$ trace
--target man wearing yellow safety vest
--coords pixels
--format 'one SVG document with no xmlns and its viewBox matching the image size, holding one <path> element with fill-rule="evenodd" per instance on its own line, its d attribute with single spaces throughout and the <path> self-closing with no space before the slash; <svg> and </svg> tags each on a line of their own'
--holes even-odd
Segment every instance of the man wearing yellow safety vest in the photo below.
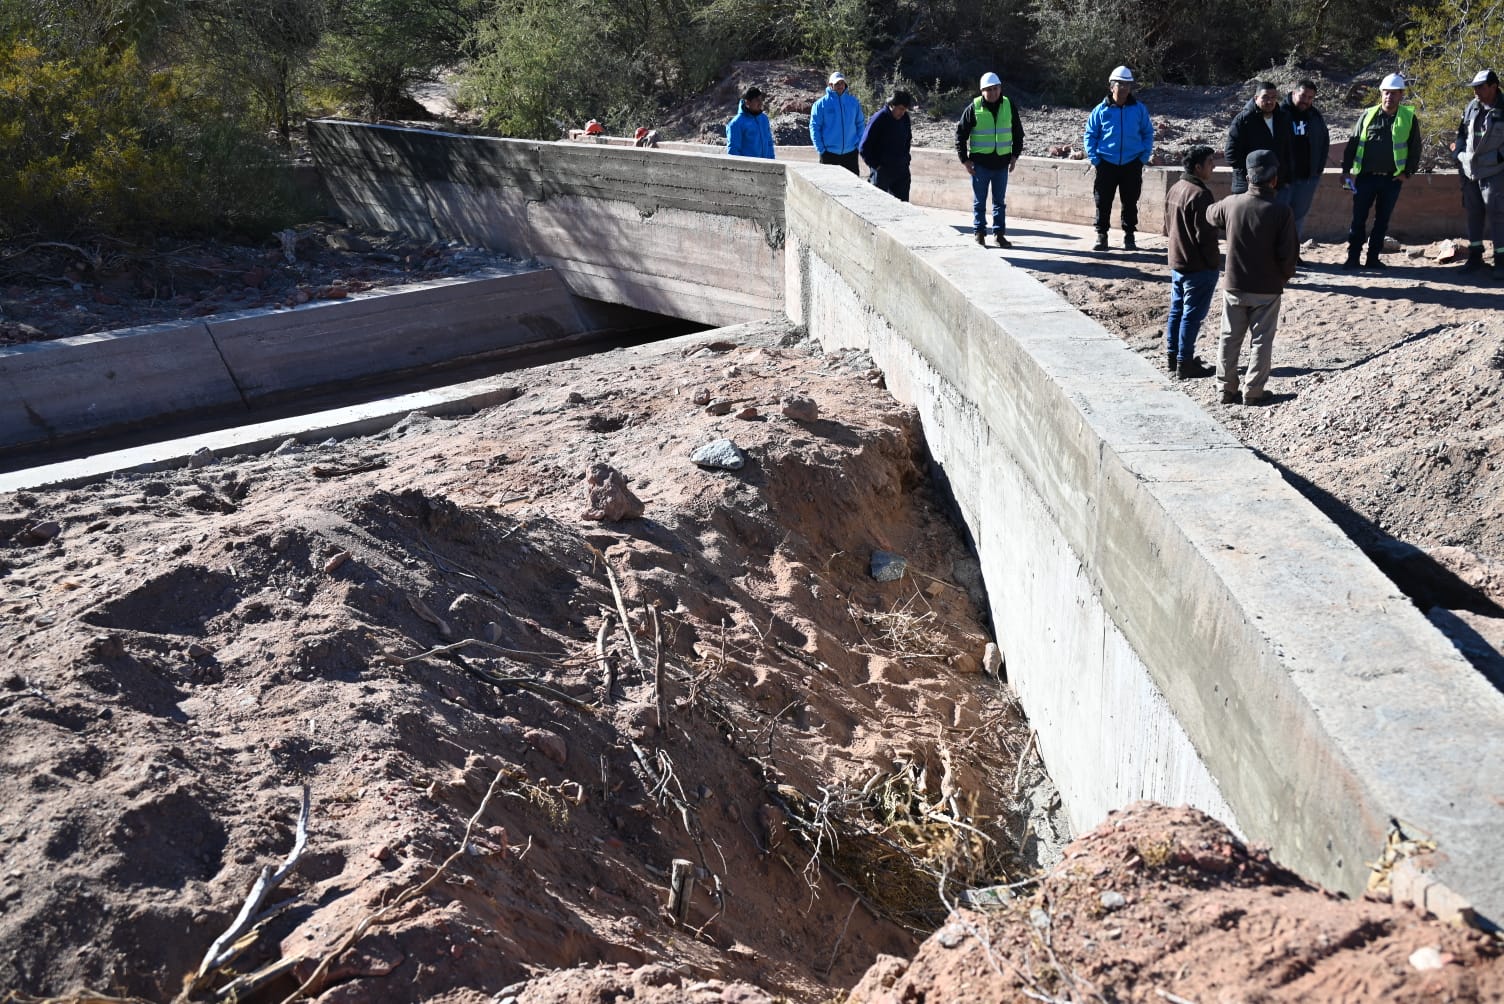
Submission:
<svg viewBox="0 0 1504 1004">
<path fill-rule="evenodd" d="M 1345 150 L 1342 167 L 1344 183 L 1353 193 L 1353 215 L 1348 237 L 1348 255 L 1343 268 L 1359 269 L 1369 209 L 1376 206 L 1372 232 L 1368 235 L 1367 254 L 1363 267 L 1378 269 L 1384 267 L 1380 255 L 1392 212 L 1399 197 L 1403 181 L 1417 172 L 1421 150 L 1421 133 L 1413 106 L 1401 103 L 1408 85 L 1400 73 L 1392 73 L 1380 83 L 1381 103 L 1363 110 Z"/>
<path fill-rule="evenodd" d="M 1006 224 L 1005 201 L 1009 174 L 1015 166 L 1023 145 L 1023 130 L 1016 106 L 1002 94 L 1001 82 L 996 73 L 988 72 L 980 80 L 981 94 L 963 112 L 956 129 L 956 150 L 963 165 L 971 176 L 973 195 L 973 219 L 975 239 L 979 245 L 986 246 L 986 209 L 989 186 L 992 193 L 994 238 L 999 249 L 1012 247 L 1005 235 Z"/>
</svg>

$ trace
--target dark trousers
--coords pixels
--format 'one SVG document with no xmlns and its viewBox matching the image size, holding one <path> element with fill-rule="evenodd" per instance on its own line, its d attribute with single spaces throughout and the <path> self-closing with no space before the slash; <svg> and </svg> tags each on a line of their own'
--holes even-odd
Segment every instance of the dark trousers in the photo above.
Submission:
<svg viewBox="0 0 1504 1004">
<path fill-rule="evenodd" d="M 858 152 L 854 150 L 847 153 L 841 154 L 827 152 L 819 154 L 819 162 L 823 164 L 842 166 L 854 174 L 859 174 Z"/>
<path fill-rule="evenodd" d="M 900 171 L 892 168 L 875 168 L 870 173 L 869 182 L 880 190 L 888 193 L 901 201 L 908 202 L 910 193 L 911 175 L 909 170 Z"/>
<path fill-rule="evenodd" d="M 1377 255 L 1381 250 L 1392 213 L 1402 189 L 1402 182 L 1396 177 L 1377 175 L 1360 175 L 1354 179 L 1353 214 L 1348 237 L 1349 248 L 1355 253 L 1364 243 L 1366 221 L 1370 209 L 1376 206 L 1373 229 L 1368 240 L 1369 255 Z"/>
<path fill-rule="evenodd" d="M 1093 186 L 1093 193 L 1095 208 L 1095 230 L 1104 235 L 1110 228 L 1111 211 L 1115 193 L 1121 200 L 1121 224 L 1125 234 L 1136 233 L 1138 218 L 1138 202 L 1142 188 L 1142 162 L 1136 160 L 1128 164 L 1120 165 L 1103 162 L 1096 165 Z"/>
</svg>

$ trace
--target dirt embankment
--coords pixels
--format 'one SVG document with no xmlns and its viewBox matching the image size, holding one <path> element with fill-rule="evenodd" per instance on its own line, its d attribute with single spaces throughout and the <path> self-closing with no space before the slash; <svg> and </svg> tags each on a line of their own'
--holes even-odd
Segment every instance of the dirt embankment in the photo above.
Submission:
<svg viewBox="0 0 1504 1004">
<path fill-rule="evenodd" d="M 230 923 L 263 865 L 278 863 L 293 845 L 300 784 L 313 792 L 308 847 L 249 947 L 207 978 L 193 999 L 283 959 L 291 968 L 241 1000 L 279 1000 L 305 979 L 324 1001 L 488 1000 L 510 985 L 582 963 L 664 964 L 643 980 L 679 993 L 704 980 L 739 981 L 766 994 L 816 1002 L 853 983 L 878 953 L 906 955 L 943 916 L 935 875 L 982 883 L 1016 879 L 1058 847 L 1053 798 L 1034 757 L 1011 788 L 1027 729 L 1005 688 L 980 673 L 984 644 L 978 569 L 930 489 L 916 416 L 895 406 L 860 360 L 821 357 L 772 326 L 552 365 L 528 373 L 517 399 L 464 421 L 413 418 L 382 436 L 0 499 L 0 607 L 9 662 L 0 690 L 0 905 L 0 986 L 40 995 L 88 987 L 168 1000 Z M 687 860 L 696 887 L 682 924 L 663 908 L 674 860 Z M 439 880 L 339 951 L 345 933 L 422 883 L 458 848 Z M 697 466 L 690 452 L 724 437 L 746 458 L 738 471 Z M 598 463 L 620 470 L 626 482 L 602 475 L 593 498 L 584 476 Z M 492 788 L 467 842 L 462 831 Z"/>
</svg>

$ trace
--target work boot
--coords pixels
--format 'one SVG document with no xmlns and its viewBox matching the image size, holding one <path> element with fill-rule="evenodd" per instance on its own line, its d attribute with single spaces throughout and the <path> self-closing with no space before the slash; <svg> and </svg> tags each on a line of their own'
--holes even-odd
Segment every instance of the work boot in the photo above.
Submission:
<svg viewBox="0 0 1504 1004">
<path fill-rule="evenodd" d="M 1093 247 L 1093 251 L 1105 251 L 1109 249 L 1107 232 L 1098 232 L 1096 242 Z"/>
<path fill-rule="evenodd" d="M 1504 254 L 1495 253 L 1494 262 L 1491 274 L 1491 278 L 1495 281 L 1504 281 Z"/>
<path fill-rule="evenodd" d="M 1460 275 L 1481 271 L 1484 267 L 1484 253 L 1481 245 L 1469 247 L 1467 259 L 1459 270 Z"/>
<path fill-rule="evenodd" d="M 1355 270 L 1360 268 L 1360 258 L 1362 247 L 1360 244 L 1350 244 L 1348 250 L 1348 255 L 1342 267 L 1346 270 Z"/>
<path fill-rule="evenodd" d="M 1177 377 L 1182 380 L 1208 377 L 1215 374 L 1215 369 L 1207 366 L 1196 356 L 1189 359 L 1180 361 L 1177 368 Z"/>
<path fill-rule="evenodd" d="M 1125 231 L 1124 236 L 1124 249 L 1128 251 L 1134 251 L 1138 250 L 1135 239 L 1134 233 L 1129 231 Z"/>
<path fill-rule="evenodd" d="M 1382 270 L 1388 268 L 1381 259 L 1378 251 L 1370 247 L 1364 264 L 1367 269 Z"/>
<path fill-rule="evenodd" d="M 1177 370 L 1177 353 L 1172 349 L 1167 352 L 1167 371 L 1173 376 Z"/>
<path fill-rule="evenodd" d="M 997 247 L 1001 249 L 1008 249 L 1012 247 L 1011 242 L 1007 240 L 1002 232 L 999 231 L 994 234 L 994 237 Z"/>
<path fill-rule="evenodd" d="M 1220 403 L 1226 405 L 1242 403 L 1242 396 L 1238 390 L 1228 390 L 1224 389 L 1221 394 L 1220 399 Z"/>
<path fill-rule="evenodd" d="M 974 238 L 977 244 L 984 247 L 986 246 L 986 232 L 985 228 L 980 228 L 975 231 Z"/>
</svg>

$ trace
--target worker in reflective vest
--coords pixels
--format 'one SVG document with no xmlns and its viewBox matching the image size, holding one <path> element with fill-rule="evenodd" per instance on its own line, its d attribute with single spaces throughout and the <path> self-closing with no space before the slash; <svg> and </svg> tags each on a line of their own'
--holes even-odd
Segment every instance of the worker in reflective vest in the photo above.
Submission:
<svg viewBox="0 0 1504 1004">
<path fill-rule="evenodd" d="M 1363 110 L 1346 148 L 1342 168 L 1345 184 L 1353 193 L 1353 213 L 1348 238 L 1348 255 L 1343 268 L 1359 269 L 1369 209 L 1375 206 L 1373 230 L 1367 235 L 1367 257 L 1361 266 L 1373 269 L 1384 268 L 1380 258 L 1391 215 L 1399 197 L 1403 181 L 1417 173 L 1421 149 L 1421 135 L 1413 106 L 1402 104 L 1407 86 L 1402 75 L 1395 73 L 1385 77 L 1380 86 L 1381 104 Z"/>
<path fill-rule="evenodd" d="M 986 246 L 986 210 L 989 187 L 992 193 L 994 238 L 999 249 L 1012 247 L 1005 235 L 1006 225 L 1005 201 L 1008 178 L 1022 150 L 1023 130 L 1017 109 L 1003 93 L 998 75 L 989 71 L 980 80 L 981 94 L 963 111 L 956 130 L 956 148 L 959 159 L 971 177 L 973 194 L 973 225 L 975 240 L 979 245 Z"/>
</svg>

